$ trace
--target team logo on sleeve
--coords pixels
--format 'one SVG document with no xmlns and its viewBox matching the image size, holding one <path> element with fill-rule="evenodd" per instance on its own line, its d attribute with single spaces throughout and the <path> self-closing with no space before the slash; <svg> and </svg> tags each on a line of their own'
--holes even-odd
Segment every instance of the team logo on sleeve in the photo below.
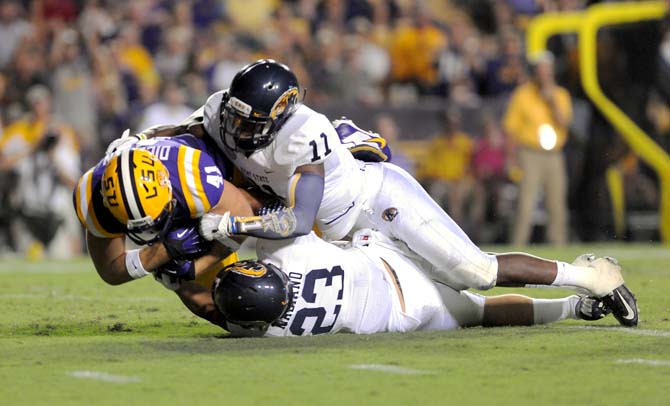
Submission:
<svg viewBox="0 0 670 406">
<path fill-rule="evenodd" d="M 299 96 L 298 88 L 292 87 L 282 94 L 277 100 L 274 104 L 270 112 L 270 118 L 274 119 L 283 113 L 286 109 L 289 104 L 294 105 L 297 100 Z"/>
<path fill-rule="evenodd" d="M 390 207 L 383 211 L 382 215 L 382 219 L 388 222 L 392 222 L 398 214 L 398 210 L 394 207 Z"/>
</svg>

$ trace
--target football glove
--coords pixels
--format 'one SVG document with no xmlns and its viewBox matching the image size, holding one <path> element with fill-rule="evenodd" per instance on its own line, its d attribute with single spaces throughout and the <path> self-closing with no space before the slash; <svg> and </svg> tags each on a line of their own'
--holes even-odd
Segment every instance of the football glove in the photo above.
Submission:
<svg viewBox="0 0 670 406">
<path fill-rule="evenodd" d="M 133 135 L 130 135 L 130 129 L 126 129 L 123 133 L 121 137 L 114 140 L 110 143 L 105 152 L 105 158 L 113 156 L 118 153 L 122 151 L 133 147 L 138 141 L 146 139 L 145 135 L 141 133 Z"/>
<path fill-rule="evenodd" d="M 199 228 L 200 235 L 205 239 L 209 241 L 218 240 L 223 240 L 228 238 L 234 233 L 233 226 L 234 224 L 231 217 L 230 212 L 226 212 L 223 214 L 207 213 L 201 218 Z"/>
<path fill-rule="evenodd" d="M 195 265 L 194 261 L 190 260 L 171 260 L 165 264 L 161 267 L 154 271 L 156 275 L 161 273 L 177 279 L 184 280 L 195 280 Z"/>
<path fill-rule="evenodd" d="M 196 226 L 183 227 L 172 230 L 166 234 L 162 241 L 171 259 L 185 260 L 198 258 L 210 251 L 212 245 L 211 241 L 205 239 L 199 234 L 197 225 Z"/>
<path fill-rule="evenodd" d="M 162 284 L 167 290 L 175 291 L 181 287 L 182 280 L 176 277 L 164 272 L 160 269 L 158 269 L 153 272 L 154 279 L 158 282 Z"/>
</svg>

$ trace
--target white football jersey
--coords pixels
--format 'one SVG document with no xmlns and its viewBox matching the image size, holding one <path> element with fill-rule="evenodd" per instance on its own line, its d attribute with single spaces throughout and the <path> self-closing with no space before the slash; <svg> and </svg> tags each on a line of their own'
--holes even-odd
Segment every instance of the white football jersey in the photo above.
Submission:
<svg viewBox="0 0 670 406">
<path fill-rule="evenodd" d="M 284 317 L 274 326 L 270 327 L 266 334 L 273 336 L 308 335 L 343 332 L 360 333 L 371 333 L 385 331 L 392 308 L 392 296 L 383 274 L 374 265 L 369 259 L 359 253 L 346 251 L 317 237 L 313 232 L 305 236 L 287 240 L 259 240 L 257 246 L 258 258 L 276 265 L 286 273 L 293 285 L 293 302 Z"/>
<path fill-rule="evenodd" d="M 278 266 L 289 278 L 293 284 L 293 301 L 283 318 L 268 329 L 266 335 L 275 336 L 308 335 L 344 332 L 360 334 L 369 334 L 383 332 L 405 332 L 420 329 L 450 329 L 458 327 L 458 323 L 445 305 L 445 296 L 434 283 L 423 274 L 418 264 L 406 255 L 385 237 L 373 232 L 375 242 L 365 246 L 340 248 L 317 237 L 314 233 L 304 236 L 288 240 L 258 240 L 257 251 L 258 258 Z M 469 299 L 456 291 L 445 287 L 457 307 L 463 308 L 458 303 Z"/>
<path fill-rule="evenodd" d="M 224 145 L 220 135 L 221 112 L 221 103 L 225 90 L 211 95 L 203 108 L 205 129 L 220 149 L 240 171 L 245 178 L 269 194 L 278 196 L 287 201 L 289 194 L 289 181 L 298 166 L 323 163 L 325 174 L 324 194 L 317 216 L 317 226 L 323 231 L 327 231 L 326 238 L 334 240 L 344 238 L 356 219 L 351 217 L 350 224 L 339 224 L 338 220 L 360 204 L 361 189 L 363 184 L 362 163 L 354 159 L 350 152 L 341 143 L 338 135 L 327 117 L 302 104 L 283 125 L 273 141 L 266 147 L 255 151 L 247 157 L 244 153 L 232 151 Z M 337 230 L 332 230 L 334 223 L 338 223 Z"/>
</svg>

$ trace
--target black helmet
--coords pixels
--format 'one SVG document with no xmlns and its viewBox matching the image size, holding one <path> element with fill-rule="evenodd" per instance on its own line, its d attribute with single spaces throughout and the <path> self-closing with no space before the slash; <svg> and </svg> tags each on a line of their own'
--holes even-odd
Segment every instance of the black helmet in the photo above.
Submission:
<svg viewBox="0 0 670 406">
<path fill-rule="evenodd" d="M 213 285 L 212 296 L 216 306 L 228 321 L 243 327 L 265 328 L 282 317 L 290 306 L 293 294 L 292 285 L 286 275 L 276 266 L 253 260 L 244 260 L 228 266 L 218 273 Z"/>
<path fill-rule="evenodd" d="M 247 152 L 253 151 L 264 147 L 271 143 L 279 129 L 297 108 L 299 104 L 299 86 L 296 76 L 288 67 L 273 60 L 258 60 L 240 70 L 235 76 L 227 93 L 223 98 L 220 109 L 221 121 L 220 136 L 225 146 L 233 150 L 239 150 Z"/>
</svg>

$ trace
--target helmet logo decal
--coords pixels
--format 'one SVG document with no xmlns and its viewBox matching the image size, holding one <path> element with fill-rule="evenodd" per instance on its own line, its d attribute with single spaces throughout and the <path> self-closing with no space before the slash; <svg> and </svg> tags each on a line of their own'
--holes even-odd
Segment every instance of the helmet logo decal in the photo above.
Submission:
<svg viewBox="0 0 670 406">
<path fill-rule="evenodd" d="M 172 190 L 167 169 L 162 162 L 149 151 L 131 148 L 124 151 L 110 160 L 104 170 L 101 188 L 104 205 L 119 222 L 126 226 L 127 235 L 138 244 L 150 244 L 158 238 L 160 233 L 165 231 L 170 221 L 173 207 Z"/>
<path fill-rule="evenodd" d="M 259 278 L 263 276 L 267 273 L 267 268 L 261 263 L 253 263 L 245 261 L 246 262 L 240 262 L 235 264 L 227 270 L 229 271 L 254 278 Z"/>
<path fill-rule="evenodd" d="M 235 97 L 231 97 L 229 100 L 230 106 L 236 111 L 242 115 L 248 118 L 251 114 L 253 109 L 250 105 Z"/>
<path fill-rule="evenodd" d="M 295 101 L 299 95 L 298 87 L 292 87 L 282 94 L 277 100 L 273 106 L 270 112 L 270 117 L 273 119 L 285 112 L 285 111 L 291 100 Z"/>
<path fill-rule="evenodd" d="M 102 182 L 101 193 L 103 197 L 103 202 L 104 206 L 108 208 L 110 207 L 114 207 L 119 205 L 115 191 L 114 184 L 114 177 L 108 177 Z"/>
</svg>

